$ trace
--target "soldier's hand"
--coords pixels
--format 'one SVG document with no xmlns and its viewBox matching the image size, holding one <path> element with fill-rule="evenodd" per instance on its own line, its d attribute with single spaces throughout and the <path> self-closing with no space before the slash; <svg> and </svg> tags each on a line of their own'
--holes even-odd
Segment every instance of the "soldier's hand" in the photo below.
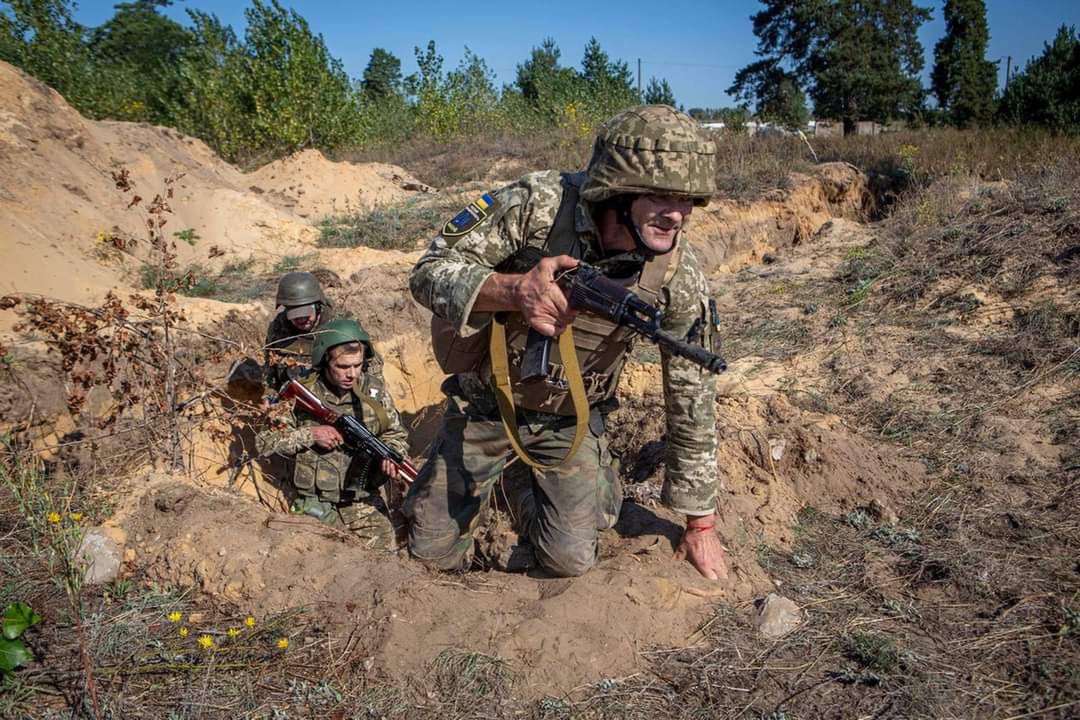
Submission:
<svg viewBox="0 0 1080 720">
<path fill-rule="evenodd" d="M 311 431 L 315 441 L 315 445 L 321 449 L 330 450 L 335 449 L 341 445 L 344 441 L 343 437 L 337 429 L 332 426 L 324 425 L 312 427 Z"/>
<path fill-rule="evenodd" d="M 715 515 L 697 517 L 688 517 L 686 530 L 675 553 L 675 560 L 688 560 L 704 577 L 714 580 L 726 579 L 728 573 L 725 550 L 715 530 Z"/>
<path fill-rule="evenodd" d="M 392 480 L 397 480 L 399 475 L 397 467 L 390 459 L 382 459 L 380 467 L 382 472 Z"/>
<path fill-rule="evenodd" d="M 515 289 L 515 298 L 525 321 L 533 328 L 546 336 L 556 336 L 562 333 L 576 315 L 576 311 L 570 309 L 566 295 L 556 281 L 556 275 L 560 272 L 578 266 L 578 261 L 570 256 L 562 255 L 543 259 L 530 271 L 519 277 Z"/>
</svg>

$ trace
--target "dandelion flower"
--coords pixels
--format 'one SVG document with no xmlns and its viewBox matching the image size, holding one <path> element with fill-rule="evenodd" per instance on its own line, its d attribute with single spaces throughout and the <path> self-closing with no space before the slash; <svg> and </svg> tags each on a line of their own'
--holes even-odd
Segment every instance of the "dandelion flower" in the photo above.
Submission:
<svg viewBox="0 0 1080 720">
<path fill-rule="evenodd" d="M 182 618 L 182 614 L 178 611 L 173 611 L 167 616 L 169 621 L 173 623 L 178 623 Z"/>
<path fill-rule="evenodd" d="M 75 522 L 79 522 L 83 519 L 83 514 L 79 512 L 73 512 L 68 514 L 71 521 Z"/>
<path fill-rule="evenodd" d="M 230 638 L 236 638 L 240 633 L 239 629 L 229 627 L 226 634 Z"/>
<path fill-rule="evenodd" d="M 57 512 L 53 511 L 48 514 L 47 517 L 48 522 L 53 523 L 59 523 L 61 520 L 61 515 Z"/>
<path fill-rule="evenodd" d="M 179 635 L 181 638 L 185 638 L 189 635 L 189 631 L 187 627 L 181 627 L 179 631 Z"/>
<path fill-rule="evenodd" d="M 284 650 L 289 647 L 289 642 L 288 638 L 282 637 L 277 642 L 277 648 Z"/>
<path fill-rule="evenodd" d="M 244 625 L 249 629 L 253 629 L 256 623 L 254 616 L 247 616 L 244 621 Z"/>
<path fill-rule="evenodd" d="M 204 649 L 209 650 L 213 649 L 214 645 L 212 638 L 208 634 L 203 634 L 198 638 L 198 642 Z"/>
</svg>

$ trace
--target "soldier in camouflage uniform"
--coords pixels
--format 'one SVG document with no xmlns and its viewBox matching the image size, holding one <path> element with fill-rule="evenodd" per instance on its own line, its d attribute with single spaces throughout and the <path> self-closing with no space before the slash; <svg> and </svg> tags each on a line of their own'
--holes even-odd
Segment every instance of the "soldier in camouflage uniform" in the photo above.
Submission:
<svg viewBox="0 0 1080 720">
<path fill-rule="evenodd" d="M 501 422 L 492 383 L 491 359 L 485 344 L 494 313 L 506 313 L 511 378 L 515 380 L 528 328 L 556 337 L 573 321 L 574 341 L 592 409 L 587 436 L 576 453 L 560 466 L 536 472 L 527 491 L 510 499 L 522 545 L 546 571 L 559 576 L 578 576 L 596 563 L 599 530 L 613 527 L 621 507 L 621 490 L 604 435 L 604 411 L 610 409 L 633 335 L 592 316 L 576 316 L 555 278 L 581 261 L 599 266 L 663 311 L 663 330 L 710 346 L 712 329 L 707 313 L 707 285 L 684 230 L 694 205 L 704 205 L 715 192 L 716 147 L 695 121 L 667 106 L 643 106 L 617 115 L 601 129 L 585 173 L 536 172 L 475 202 L 446 224 L 411 272 L 412 295 L 432 311 L 436 356 L 461 360 L 444 386 L 449 405 L 430 457 L 406 498 L 405 511 L 411 520 L 409 544 L 412 555 L 443 570 L 468 567 L 478 513 L 514 452 Z M 715 384 L 711 374 L 686 360 L 664 353 L 661 357 L 667 424 L 665 503 L 686 516 L 687 527 L 676 553 L 710 579 L 727 576 L 725 555 L 715 528 L 716 479 Z M 514 385 L 516 419 L 526 452 L 546 464 L 559 462 L 571 445 L 576 420 L 563 385 Z M 526 272 L 501 272 L 509 258 L 529 256 L 541 258 Z M 439 324 L 449 327 L 452 340 L 439 349 Z"/>
<path fill-rule="evenodd" d="M 264 363 L 266 382 L 269 389 L 276 390 L 289 378 L 301 376 L 311 351 L 313 340 L 318 329 L 334 319 L 333 309 L 327 300 L 316 276 L 309 272 L 296 271 L 287 273 L 280 278 L 276 295 L 276 305 L 279 310 L 268 327 L 265 345 Z"/>
<path fill-rule="evenodd" d="M 385 502 L 379 491 L 386 479 L 396 480 L 396 468 L 388 460 L 377 464 L 364 455 L 350 455 L 344 451 L 342 435 L 336 429 L 297 409 L 283 417 L 282 426 L 260 433 L 257 440 L 259 454 L 263 456 L 275 453 L 293 457 L 292 485 L 297 495 L 293 507 L 294 511 L 314 516 L 329 524 L 343 527 L 353 532 L 369 546 L 385 549 L 394 548 L 395 535 Z M 364 372 L 365 362 L 374 352 L 368 335 L 355 320 L 339 319 L 326 324 L 314 340 L 311 353 L 312 373 L 299 380 L 336 414 L 354 416 L 391 448 L 407 456 L 407 437 L 393 402 L 381 379 Z"/>
</svg>

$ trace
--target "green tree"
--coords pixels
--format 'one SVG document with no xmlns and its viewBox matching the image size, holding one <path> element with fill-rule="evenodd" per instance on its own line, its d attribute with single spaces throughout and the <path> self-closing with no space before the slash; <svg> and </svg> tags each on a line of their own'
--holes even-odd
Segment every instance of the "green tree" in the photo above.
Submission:
<svg viewBox="0 0 1080 720">
<path fill-rule="evenodd" d="M 525 99 L 535 103 L 539 101 L 545 89 L 550 83 L 551 78 L 559 74 L 563 70 L 559 65 L 561 52 L 553 38 L 547 37 L 542 42 L 541 47 L 532 48 L 530 58 L 516 67 L 516 86 Z"/>
<path fill-rule="evenodd" d="M 387 50 L 380 48 L 375 48 L 372 53 L 368 64 L 363 73 L 361 86 L 366 97 L 375 101 L 383 100 L 400 95 L 402 87 L 401 61 Z"/>
<path fill-rule="evenodd" d="M 1080 133 L 1080 45 L 1075 28 L 1062 25 L 1059 29 L 1052 43 L 1047 43 L 1041 56 L 1031 61 L 1009 83 L 999 105 L 999 116 L 1003 121 L 1014 124 L 1029 123 L 1040 124 L 1055 132 Z"/>
<path fill-rule="evenodd" d="M 582 97 L 588 117 L 596 124 L 625 109 L 641 102 L 633 81 L 633 76 L 626 61 L 613 61 L 601 47 L 597 39 L 593 36 L 586 46 L 581 66 Z"/>
<path fill-rule="evenodd" d="M 72 3 L 68 0 L 4 0 L 6 12 L 0 10 L 0 59 L 19 67 L 59 92 L 76 107 L 89 114 L 92 109 L 92 71 L 90 54 L 85 41 L 85 28 L 72 19 Z"/>
<path fill-rule="evenodd" d="M 662 104 L 676 107 L 677 103 L 671 88 L 666 79 L 657 80 L 655 77 L 651 77 L 646 89 L 644 100 L 646 104 Z"/>
<path fill-rule="evenodd" d="M 226 159 L 236 161 L 256 153 L 256 140 L 251 117 L 254 111 L 247 87 L 243 50 L 232 27 L 223 24 L 215 15 L 189 9 L 192 41 L 177 63 L 179 95 L 170 105 L 169 110 L 179 130 L 202 139 Z"/>
<path fill-rule="evenodd" d="M 160 14 L 159 9 L 169 6 L 172 0 L 137 0 L 116 5 L 114 17 L 90 33 L 89 46 L 100 88 L 99 94 L 108 106 L 102 110 L 107 116 L 133 120 L 146 120 L 157 123 L 173 124 L 169 108 L 176 101 L 179 91 L 178 62 L 193 40 L 192 34 L 178 23 Z"/>
<path fill-rule="evenodd" d="M 945 110 L 953 123 L 962 127 L 988 124 L 992 119 L 994 111 L 994 98 L 997 82 L 997 64 L 985 59 L 989 38 L 984 0 L 946 0 L 944 7 L 946 34 L 935 46 L 935 63 L 932 73 L 932 87 L 941 108 Z"/>
<path fill-rule="evenodd" d="M 245 11 L 247 26 L 243 51 L 243 73 L 256 143 L 261 148 L 285 153 L 309 147 L 332 150 L 347 143 L 355 137 L 358 102 L 357 94 L 340 61 L 330 55 L 322 38 L 311 31 L 306 20 L 293 10 L 286 10 L 275 0 L 269 3 L 253 0 L 252 6 Z"/>
<path fill-rule="evenodd" d="M 763 101 L 761 90 L 771 87 L 770 80 L 788 74 L 809 91 L 817 116 L 842 118 L 847 133 L 853 130 L 857 120 L 885 121 L 913 113 L 922 106 L 923 93 L 919 78 L 923 65 L 923 49 L 917 37 L 918 27 L 929 18 L 929 11 L 914 4 L 913 0 L 761 0 L 766 8 L 753 16 L 754 33 L 758 39 L 757 54 L 763 58 L 739 70 L 728 92 L 746 101 Z"/>
<path fill-rule="evenodd" d="M 806 105 L 806 96 L 799 86 L 797 78 L 790 74 L 778 70 L 771 75 L 769 83 L 758 92 L 758 104 L 755 112 L 760 119 L 778 124 L 788 128 L 795 129 L 804 127 L 811 117 Z"/>
</svg>

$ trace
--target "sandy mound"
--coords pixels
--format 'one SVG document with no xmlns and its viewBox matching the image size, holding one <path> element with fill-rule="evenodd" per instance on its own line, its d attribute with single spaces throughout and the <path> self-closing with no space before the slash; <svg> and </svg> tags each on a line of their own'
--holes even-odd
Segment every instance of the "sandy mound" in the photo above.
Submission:
<svg viewBox="0 0 1080 720">
<path fill-rule="evenodd" d="M 129 562 L 145 570 L 151 579 L 197 590 L 261 614 L 300 605 L 319 605 L 330 625 L 343 634 L 360 631 L 378 667 L 395 676 L 419 671 L 446 646 L 479 651 L 507 658 L 525 674 L 529 694 L 564 692 L 606 677 L 622 677 L 646 667 L 640 651 L 657 646 L 695 643 L 695 631 L 713 598 L 738 603 L 769 584 L 749 557 L 735 557 L 736 570 L 727 583 L 707 583 L 687 565 L 670 561 L 679 528 L 665 512 L 629 504 L 617 529 L 602 536 L 602 561 L 585 577 L 569 580 L 546 580 L 495 573 L 473 573 L 458 577 L 430 573 L 416 563 L 354 546 L 347 538 L 306 519 L 269 513 L 249 501 L 170 477 L 159 477 L 138 484 L 141 498 L 131 510 L 116 517 L 114 535 L 126 539 Z"/>
<path fill-rule="evenodd" d="M 377 206 L 400 203 L 417 192 L 433 192 L 430 187 L 411 177 L 399 167 L 380 163 L 369 163 L 362 165 L 330 162 L 318 150 L 303 150 L 284 159 L 272 162 L 246 176 L 250 191 L 257 194 L 265 194 L 266 199 L 278 207 L 292 212 L 301 217 L 316 219 L 330 215 L 352 212 Z"/>
<path fill-rule="evenodd" d="M 360 210 L 380 202 L 399 201 L 422 186 L 391 165 L 369 167 L 330 162 L 315 152 L 305 152 L 248 175 L 216 157 L 204 143 L 166 128 L 120 122 L 95 122 L 81 117 L 59 94 L 7 64 L 0 64 L 0 243 L 7 266 L 0 280 L 0 293 L 37 293 L 72 302 L 94 303 L 110 289 L 138 286 L 138 268 L 149 257 L 142 204 L 129 209 L 130 197 L 117 190 L 111 171 L 122 166 L 129 171 L 137 193 L 146 201 L 165 190 L 165 178 L 177 177 L 166 234 L 176 238 L 180 266 L 198 264 L 212 269 L 250 258 L 270 267 L 284 256 L 310 253 L 319 232 L 308 221 L 341 200 Z M 302 191 L 316 200 L 289 201 L 289 193 Z"/>
</svg>

